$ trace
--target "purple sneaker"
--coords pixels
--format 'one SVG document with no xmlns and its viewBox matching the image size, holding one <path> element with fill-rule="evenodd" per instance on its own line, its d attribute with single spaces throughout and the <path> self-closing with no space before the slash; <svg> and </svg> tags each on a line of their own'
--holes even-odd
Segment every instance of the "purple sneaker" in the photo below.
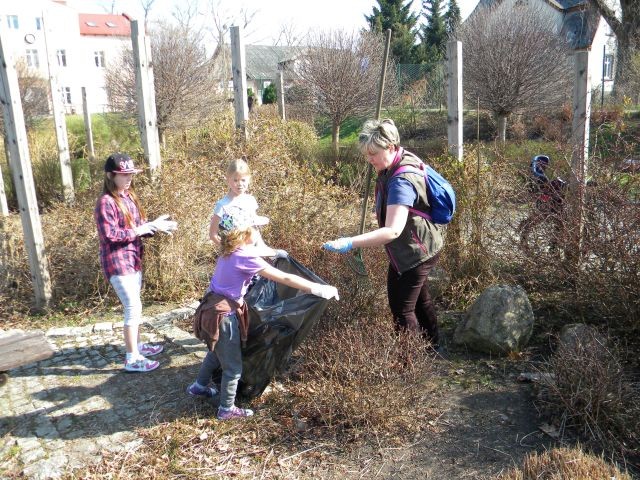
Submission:
<svg viewBox="0 0 640 480">
<path fill-rule="evenodd" d="M 156 355 L 162 352 L 163 350 L 163 346 L 161 345 L 153 345 L 144 343 L 139 349 L 139 353 L 143 356 L 147 357 Z"/>
<path fill-rule="evenodd" d="M 195 382 L 186 389 L 186 393 L 190 395 L 195 397 L 197 396 L 211 398 L 218 394 L 217 388 L 211 387 L 202 387 L 198 385 Z"/>
<path fill-rule="evenodd" d="M 221 407 L 218 408 L 217 417 L 218 420 L 228 420 L 236 418 L 243 418 L 253 416 L 254 412 L 250 409 L 243 409 L 235 406 L 235 405 L 228 409 Z"/>
</svg>

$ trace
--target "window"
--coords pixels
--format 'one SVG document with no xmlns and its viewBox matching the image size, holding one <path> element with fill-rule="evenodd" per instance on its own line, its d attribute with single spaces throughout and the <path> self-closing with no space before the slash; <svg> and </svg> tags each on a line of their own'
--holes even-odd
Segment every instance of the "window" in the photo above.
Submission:
<svg viewBox="0 0 640 480">
<path fill-rule="evenodd" d="M 63 87 L 61 90 L 62 96 L 62 100 L 64 105 L 70 105 L 72 104 L 71 97 L 71 91 L 70 87 Z"/>
<path fill-rule="evenodd" d="M 105 66 L 105 58 L 104 51 L 95 51 L 94 54 L 94 59 L 96 67 L 100 68 L 104 68 Z"/>
<path fill-rule="evenodd" d="M 613 77 L 613 68 L 614 56 L 610 54 L 605 54 L 603 60 L 603 78 L 608 79 L 612 79 Z"/>
<path fill-rule="evenodd" d="M 7 15 L 7 21 L 9 30 L 10 29 L 18 29 L 19 27 L 19 23 L 18 16 L 16 15 Z"/>
<path fill-rule="evenodd" d="M 42 30 L 42 18 L 38 17 L 37 16 L 35 20 L 36 26 L 36 30 Z"/>
<path fill-rule="evenodd" d="M 39 60 L 38 53 L 37 49 L 27 49 L 26 52 L 26 62 L 28 67 L 37 68 L 39 68 Z"/>
<path fill-rule="evenodd" d="M 95 22 L 91 21 L 86 21 L 85 24 L 90 27 L 96 27 L 98 26 Z"/>
<path fill-rule="evenodd" d="M 110 28 L 117 28 L 118 25 L 112 22 L 108 21 L 106 23 L 105 21 L 106 26 Z"/>
<path fill-rule="evenodd" d="M 58 65 L 62 67 L 66 67 L 67 66 L 66 55 L 66 50 L 62 49 L 58 50 L 57 51 L 57 55 Z"/>
</svg>

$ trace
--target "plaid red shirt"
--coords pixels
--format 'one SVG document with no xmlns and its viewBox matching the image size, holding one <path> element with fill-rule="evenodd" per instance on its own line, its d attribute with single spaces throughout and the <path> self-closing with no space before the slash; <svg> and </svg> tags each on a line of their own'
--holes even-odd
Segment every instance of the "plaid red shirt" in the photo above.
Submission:
<svg viewBox="0 0 640 480">
<path fill-rule="evenodd" d="M 134 273 L 141 270 L 141 264 L 143 253 L 143 247 L 141 239 L 137 237 L 133 229 L 128 227 L 125 222 L 125 218 L 112 197 L 105 193 L 99 198 L 95 210 L 95 218 L 98 232 L 100 247 L 100 262 L 107 280 L 113 275 L 122 275 Z M 132 215 L 135 225 L 139 226 L 142 222 L 139 210 L 129 195 L 125 193 L 119 197 Z"/>
</svg>

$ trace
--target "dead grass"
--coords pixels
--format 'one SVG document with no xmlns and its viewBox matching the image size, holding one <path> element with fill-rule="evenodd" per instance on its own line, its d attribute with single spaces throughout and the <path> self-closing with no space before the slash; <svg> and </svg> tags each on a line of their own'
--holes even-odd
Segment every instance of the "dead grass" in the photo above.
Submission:
<svg viewBox="0 0 640 480">
<path fill-rule="evenodd" d="M 575 480 L 600 479 L 631 480 L 631 476 L 608 463 L 602 458 L 583 452 L 579 446 L 575 448 L 556 448 L 546 452 L 530 454 L 523 463 L 522 467 L 513 470 L 505 474 L 498 476 L 496 480 Z"/>
</svg>

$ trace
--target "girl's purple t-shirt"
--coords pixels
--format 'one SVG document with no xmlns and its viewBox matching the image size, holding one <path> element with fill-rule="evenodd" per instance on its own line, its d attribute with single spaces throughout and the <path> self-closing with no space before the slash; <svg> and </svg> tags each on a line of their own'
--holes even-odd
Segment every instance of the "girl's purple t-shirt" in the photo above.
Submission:
<svg viewBox="0 0 640 480">
<path fill-rule="evenodd" d="M 226 256 L 219 257 L 212 277 L 210 283 L 210 290 L 242 304 L 243 298 L 254 275 L 269 266 L 269 263 L 256 254 L 256 249 L 252 246 L 247 246 L 239 249 Z"/>
</svg>

